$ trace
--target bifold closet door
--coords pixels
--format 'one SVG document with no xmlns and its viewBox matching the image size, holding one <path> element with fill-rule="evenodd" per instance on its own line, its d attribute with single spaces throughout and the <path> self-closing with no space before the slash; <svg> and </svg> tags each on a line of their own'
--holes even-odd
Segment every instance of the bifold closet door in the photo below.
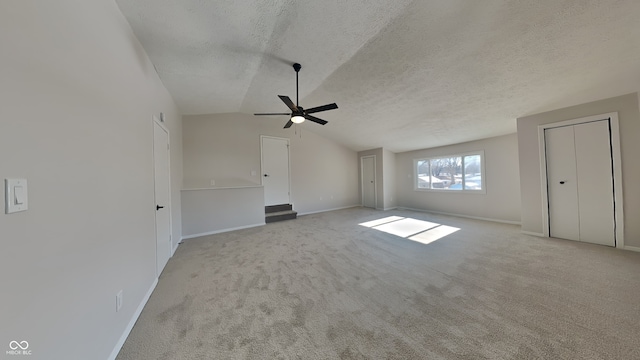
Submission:
<svg viewBox="0 0 640 360">
<path fill-rule="evenodd" d="M 578 182 L 578 188 L 580 236 L 581 241 L 611 246 L 615 246 L 615 225 L 614 212 L 613 173 L 608 119 L 574 126 L 574 134 L 576 154 L 576 166 Z"/>
<path fill-rule="evenodd" d="M 549 224 L 550 236 L 565 239 L 580 240 L 579 223 L 578 192 L 577 187 L 576 157 L 573 126 L 545 129 L 547 176 L 549 204 Z"/>
<path fill-rule="evenodd" d="M 546 129 L 545 136 L 549 209 L 549 236 L 611 246 L 615 246 L 615 233 L 613 179 L 609 120 L 598 121 L 563 127 Z"/>
</svg>

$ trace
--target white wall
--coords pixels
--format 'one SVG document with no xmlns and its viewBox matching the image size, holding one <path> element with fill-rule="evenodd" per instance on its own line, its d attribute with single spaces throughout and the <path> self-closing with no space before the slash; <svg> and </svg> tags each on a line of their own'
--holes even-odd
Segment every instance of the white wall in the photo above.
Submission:
<svg viewBox="0 0 640 360">
<path fill-rule="evenodd" d="M 183 234 L 183 238 L 190 238 L 243 228 L 261 225 L 265 225 L 264 192 L 261 186 L 238 188 L 224 188 L 189 190 L 182 190 Z"/>
<path fill-rule="evenodd" d="M 396 165 L 395 163 L 396 157 L 395 153 L 385 149 L 383 149 L 383 167 L 384 179 L 383 183 L 384 191 L 383 198 L 384 196 L 384 209 L 390 209 L 395 208 L 397 203 L 396 186 Z"/>
<path fill-rule="evenodd" d="M 446 213 L 515 223 L 520 222 L 520 186 L 518 167 L 518 145 L 516 133 L 503 136 L 448 146 L 401 153 L 396 154 L 397 192 L 398 201 L 397 206 L 402 207 Z M 475 151 L 484 150 L 486 194 L 447 192 L 414 191 L 414 179 L 413 160 L 424 157 L 444 156 Z"/>
<path fill-rule="evenodd" d="M 537 233 L 543 233 L 543 217 L 538 134 L 538 125 L 545 124 L 612 112 L 618 112 L 620 133 L 624 204 L 625 245 L 640 247 L 640 186 L 637 185 L 640 178 L 640 163 L 637 158 L 640 153 L 640 118 L 638 93 L 625 95 L 543 113 L 517 119 L 520 171 L 522 198 L 522 230 Z"/>
<path fill-rule="evenodd" d="M 171 136 L 173 239 L 178 242 L 181 227 L 179 191 L 182 177 L 181 116 L 172 99 L 158 78 L 151 63 L 113 0 L 87 1 L 58 0 L 54 1 L 0 1 L 0 155 L 0 178 L 23 177 L 29 180 L 29 211 L 12 214 L 0 213 L 0 285 L 0 354 L 5 355 L 10 340 L 29 341 L 32 359 L 108 358 L 156 277 L 152 139 L 152 115 L 165 112 Z M 124 296 L 123 309 L 115 313 L 115 295 L 122 288 Z"/>
<path fill-rule="evenodd" d="M 258 117 L 251 115 L 235 113 L 183 117 L 184 169 L 184 183 L 190 187 L 209 183 L 211 179 L 215 180 L 217 186 L 227 186 L 257 184 L 261 182 L 260 163 L 261 159 L 260 135 L 290 138 L 291 172 L 291 193 L 294 209 L 301 214 L 357 205 L 359 197 L 357 191 L 357 156 L 355 152 L 341 145 L 314 134 L 311 130 L 316 124 L 304 123 L 298 127 L 297 134 L 295 128 L 283 129 L 287 117 Z M 252 176 L 250 171 L 256 171 L 256 175 Z"/>
</svg>

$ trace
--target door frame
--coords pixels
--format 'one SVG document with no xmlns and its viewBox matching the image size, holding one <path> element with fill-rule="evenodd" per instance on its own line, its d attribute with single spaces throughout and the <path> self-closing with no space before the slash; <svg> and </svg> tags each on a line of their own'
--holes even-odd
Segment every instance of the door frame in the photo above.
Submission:
<svg viewBox="0 0 640 360">
<path fill-rule="evenodd" d="M 152 144 L 151 148 L 152 152 L 153 169 L 154 173 L 153 180 L 154 185 L 153 208 L 157 205 L 155 194 L 155 154 L 154 150 L 155 146 L 155 137 L 153 133 L 155 125 L 158 125 L 161 129 L 167 133 L 167 143 L 168 149 L 167 162 L 169 173 L 167 174 L 168 186 L 168 192 L 169 190 L 168 198 L 169 226 L 169 259 L 173 256 L 177 247 L 173 247 L 173 225 L 172 216 L 171 171 L 171 154 L 170 133 L 168 129 L 160 120 L 156 115 L 152 115 Z M 156 277 L 159 277 L 161 272 L 157 265 L 158 253 L 158 242 L 156 210 L 154 210 L 154 230 L 156 247 L 156 257 L 155 255 L 156 263 Z"/>
<path fill-rule="evenodd" d="M 374 208 L 377 209 L 377 174 L 376 161 L 377 163 L 376 155 L 368 155 L 360 157 L 360 163 L 361 193 L 361 206 L 364 207 L 364 158 L 373 158 L 374 188 Z"/>
<path fill-rule="evenodd" d="M 542 206 L 543 234 L 546 238 L 550 236 L 549 225 L 548 181 L 547 174 L 546 153 L 545 130 L 548 129 L 568 126 L 604 120 L 609 120 L 612 162 L 613 166 L 614 214 L 615 224 L 615 248 L 624 248 L 624 224 L 623 201 L 622 174 L 620 143 L 619 121 L 617 112 L 612 112 L 603 114 L 584 117 L 580 118 L 540 125 L 538 127 L 538 134 L 540 165 L 542 200 Z"/>
<path fill-rule="evenodd" d="M 293 205 L 293 198 L 291 188 L 291 161 L 290 142 L 290 138 L 284 138 L 264 135 L 260 135 L 260 146 L 261 158 L 260 171 L 261 169 L 260 176 L 260 183 L 263 187 L 264 192 L 264 158 L 263 143 L 263 139 L 267 138 L 286 141 L 287 145 L 288 169 L 288 192 L 289 204 Z M 263 201 L 265 201 L 265 205 L 267 204 L 263 195 Z"/>
</svg>

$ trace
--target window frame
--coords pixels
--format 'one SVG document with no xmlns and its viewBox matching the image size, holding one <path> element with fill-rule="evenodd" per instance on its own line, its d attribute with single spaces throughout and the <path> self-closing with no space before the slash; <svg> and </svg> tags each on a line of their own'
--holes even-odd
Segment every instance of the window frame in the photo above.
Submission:
<svg viewBox="0 0 640 360">
<path fill-rule="evenodd" d="M 484 150 L 477 150 L 468 152 L 442 155 L 422 157 L 413 159 L 413 183 L 414 191 L 427 192 L 457 193 L 478 194 L 486 194 L 485 158 Z M 431 160 L 446 158 L 452 158 L 455 157 L 461 157 L 462 179 L 462 189 L 458 190 L 423 188 L 418 187 L 418 175 L 417 166 L 419 161 L 429 161 L 429 184 L 431 184 Z M 481 187 L 481 189 L 465 189 L 464 160 L 466 156 L 480 156 Z"/>
</svg>

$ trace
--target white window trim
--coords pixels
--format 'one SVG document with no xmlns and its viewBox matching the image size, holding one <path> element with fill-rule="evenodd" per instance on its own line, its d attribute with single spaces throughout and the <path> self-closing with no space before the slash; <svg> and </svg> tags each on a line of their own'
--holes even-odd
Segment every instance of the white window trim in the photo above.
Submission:
<svg viewBox="0 0 640 360">
<path fill-rule="evenodd" d="M 458 193 L 473 194 L 486 194 L 486 186 L 487 188 L 485 172 L 485 155 L 484 150 L 480 150 L 476 151 L 461 153 L 423 157 L 413 159 L 413 183 L 414 191 L 425 192 Z M 474 190 L 468 189 L 464 189 L 464 175 L 463 178 L 463 188 L 460 190 L 435 189 L 427 188 L 419 188 L 418 185 L 417 162 L 420 161 L 428 160 L 451 157 L 462 157 L 462 162 L 463 172 L 464 174 L 464 156 L 480 155 L 481 161 L 481 167 L 482 189 Z"/>
</svg>

